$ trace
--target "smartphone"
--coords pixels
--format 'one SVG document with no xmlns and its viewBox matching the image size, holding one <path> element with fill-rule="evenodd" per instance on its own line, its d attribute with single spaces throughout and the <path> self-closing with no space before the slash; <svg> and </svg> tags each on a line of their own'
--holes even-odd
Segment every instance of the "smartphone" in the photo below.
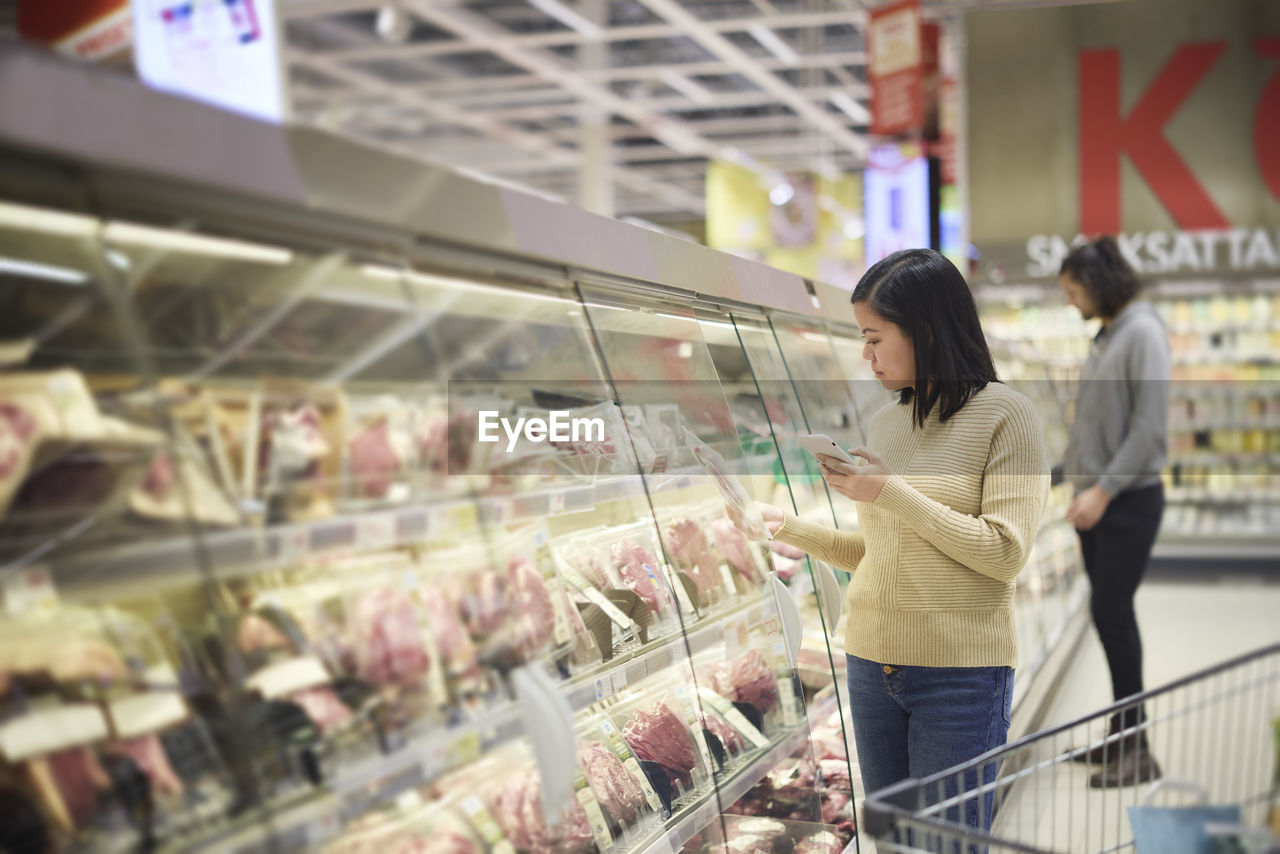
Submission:
<svg viewBox="0 0 1280 854">
<path fill-rule="evenodd" d="M 862 465 L 859 461 L 851 456 L 832 439 L 824 434 L 800 434 L 797 439 L 801 447 L 808 451 L 816 457 L 820 454 L 825 454 L 842 460 L 852 465 Z"/>
</svg>

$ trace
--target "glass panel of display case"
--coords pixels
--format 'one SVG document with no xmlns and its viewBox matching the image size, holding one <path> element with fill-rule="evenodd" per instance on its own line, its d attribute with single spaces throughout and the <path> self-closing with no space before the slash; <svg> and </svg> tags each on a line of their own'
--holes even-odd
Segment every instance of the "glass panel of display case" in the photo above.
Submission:
<svg viewBox="0 0 1280 854">
<path fill-rule="evenodd" d="M 894 395 L 884 389 L 871 370 L 869 361 L 862 357 L 865 343 L 859 332 L 854 329 L 834 328 L 830 330 L 832 348 L 851 386 L 851 392 L 863 430 L 877 410 L 896 399 Z"/>
<path fill-rule="evenodd" d="M 864 443 L 866 418 L 872 413 L 861 411 L 855 398 L 856 382 L 850 378 L 845 365 L 839 360 L 830 335 L 819 327 L 775 319 L 772 324 L 789 373 L 793 380 L 809 432 L 826 434 L 847 450 Z M 856 527 L 856 516 L 851 502 L 836 497 L 831 503 L 838 527 Z"/>
<path fill-rule="evenodd" d="M 781 617 L 763 571 L 771 566 L 759 544 L 747 542 L 725 517 L 724 501 L 708 477 L 696 474 L 685 489 L 663 489 L 673 471 L 645 473 L 661 533 L 662 549 L 678 579 L 677 596 L 686 638 L 707 637 L 712 643 L 694 642 L 692 693 L 696 691 L 714 754 L 726 753 L 716 783 L 721 804 L 737 804 L 782 764 L 814 761 L 803 691 L 786 649 Z M 606 365 L 624 406 L 671 407 L 683 426 L 717 450 L 742 483 L 771 496 L 774 473 L 781 465 L 770 434 L 776 429 L 749 372 L 746 355 L 728 318 L 699 310 L 630 298 L 631 311 L 618 308 L 613 293 L 584 288 L 584 300 Z M 811 821 L 821 821 L 821 806 L 814 776 L 796 777 L 787 809 Z M 787 592 L 787 607 L 796 608 Z"/>
<path fill-rule="evenodd" d="M 188 528 L 197 509 L 226 519 L 236 511 L 220 494 L 192 501 L 186 452 L 157 402 L 157 373 L 133 312 L 132 294 L 139 280 L 138 260 L 103 241 L 127 227 L 74 213 L 0 202 L 0 296 L 7 308 L 0 323 L 4 366 L 0 370 L 0 488 L 4 497 L 0 542 L 0 793 L 5 847 L 34 850 L 94 850 L 107 846 L 144 847 L 155 837 L 181 835 L 235 802 L 233 780 L 216 745 L 216 733 L 183 664 L 195 650 L 181 637 L 181 624 L 207 608 L 192 608 L 199 576 Z M 151 558 L 158 554 L 186 576 L 188 596 L 169 603 L 151 593 Z"/>
</svg>

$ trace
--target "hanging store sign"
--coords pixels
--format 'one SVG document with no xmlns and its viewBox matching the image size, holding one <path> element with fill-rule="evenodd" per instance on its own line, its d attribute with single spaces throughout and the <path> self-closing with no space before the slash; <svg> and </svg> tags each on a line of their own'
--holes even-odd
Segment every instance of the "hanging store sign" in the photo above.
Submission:
<svg viewBox="0 0 1280 854">
<path fill-rule="evenodd" d="M 904 0 L 871 10 L 867 31 L 869 58 L 868 71 L 872 97 L 872 134 L 897 135 L 923 132 L 930 138 L 936 135 L 938 74 L 938 26 L 923 22 L 919 0 Z"/>
<path fill-rule="evenodd" d="M 62 54 L 86 61 L 108 60 L 125 54 L 132 42 L 132 23 L 129 0 L 19 0 L 16 18 L 18 32 L 24 39 L 49 46 Z"/>
<path fill-rule="evenodd" d="M 1273 274 L 1280 269 L 1280 34 L 1259 35 L 1257 21 L 1267 28 L 1269 0 L 1240 0 L 1238 15 L 1214 19 L 1210 27 L 1197 26 L 1196 0 L 1132 0 L 1122 11 L 1108 5 L 1021 12 L 1017 42 L 1010 45 L 1011 24 L 988 12 L 967 17 L 968 159 L 972 242 L 981 254 L 980 275 L 994 282 L 1056 276 L 1067 251 L 1087 237 L 1112 233 L 1139 272 L 1172 277 Z"/>
<path fill-rule="evenodd" d="M 267 121 L 280 122 L 285 118 L 285 100 L 278 19 L 274 0 L 134 0 L 135 61 L 140 77 L 153 88 L 181 95 Z"/>
</svg>

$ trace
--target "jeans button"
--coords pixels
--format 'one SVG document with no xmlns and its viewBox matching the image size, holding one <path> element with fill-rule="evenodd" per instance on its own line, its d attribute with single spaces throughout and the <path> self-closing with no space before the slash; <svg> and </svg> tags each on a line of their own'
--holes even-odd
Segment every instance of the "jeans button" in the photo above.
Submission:
<svg viewBox="0 0 1280 854">
<path fill-rule="evenodd" d="M 886 674 L 890 674 L 893 672 L 894 668 L 888 665 L 883 665 L 883 672 Z"/>
</svg>

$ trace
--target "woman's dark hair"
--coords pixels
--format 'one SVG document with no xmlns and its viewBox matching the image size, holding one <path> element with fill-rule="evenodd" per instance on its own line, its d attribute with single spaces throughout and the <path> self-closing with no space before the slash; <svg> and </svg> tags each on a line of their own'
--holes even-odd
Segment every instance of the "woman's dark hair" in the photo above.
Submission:
<svg viewBox="0 0 1280 854">
<path fill-rule="evenodd" d="M 1122 254 L 1114 238 L 1107 234 L 1097 239 L 1074 248 L 1062 263 L 1060 273 L 1069 275 L 1083 286 L 1093 299 L 1098 315 L 1105 318 L 1113 317 L 1136 296 L 1141 286 L 1137 274 Z"/>
<path fill-rule="evenodd" d="M 895 252 L 872 266 L 863 276 L 852 293 L 852 304 L 865 303 L 878 315 L 898 326 L 912 340 L 916 374 L 914 387 L 901 390 L 900 403 L 914 402 L 913 420 L 922 427 L 935 405 L 940 405 L 940 421 L 946 421 L 988 383 L 999 381 L 969 286 L 954 264 L 934 249 L 911 249 Z"/>
</svg>

